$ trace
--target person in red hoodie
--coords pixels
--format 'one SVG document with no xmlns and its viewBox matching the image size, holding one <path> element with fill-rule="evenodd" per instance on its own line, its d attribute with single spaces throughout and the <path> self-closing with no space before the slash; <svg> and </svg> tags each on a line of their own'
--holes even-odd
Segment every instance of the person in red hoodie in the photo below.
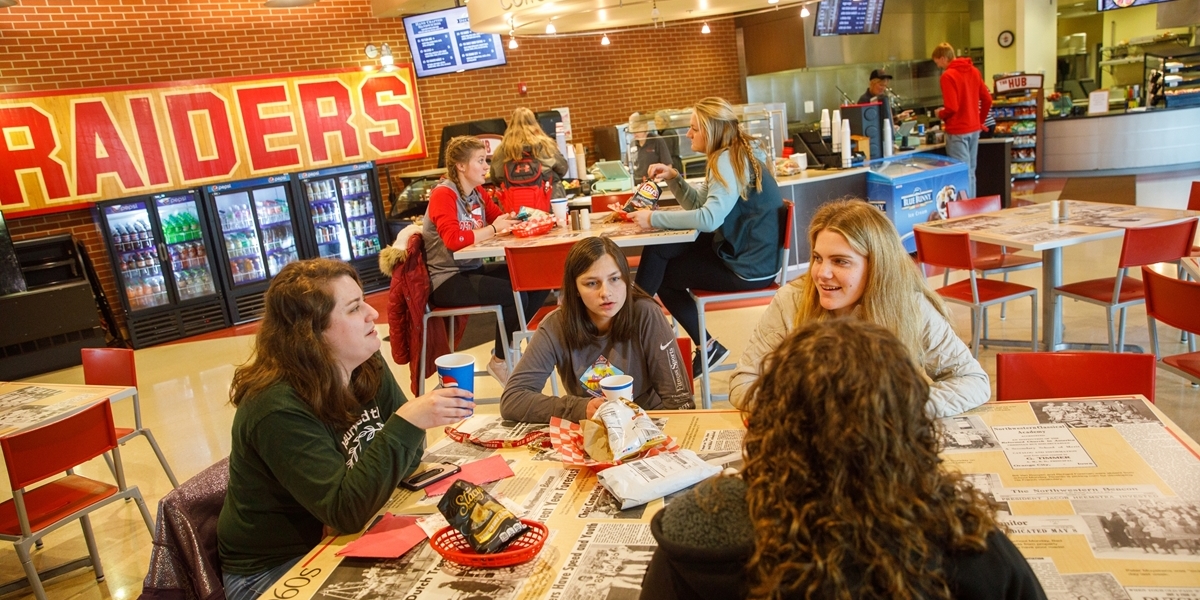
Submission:
<svg viewBox="0 0 1200 600">
<path fill-rule="evenodd" d="M 943 108 L 938 111 L 938 118 L 942 120 L 946 136 L 946 151 L 947 155 L 968 165 L 969 181 L 968 197 L 976 197 L 976 175 L 978 140 L 992 103 L 990 93 L 983 81 L 982 77 L 969 58 L 957 58 L 954 48 L 947 43 L 941 43 L 933 50 L 932 59 L 943 72 L 940 81 L 943 98 Z"/>
</svg>

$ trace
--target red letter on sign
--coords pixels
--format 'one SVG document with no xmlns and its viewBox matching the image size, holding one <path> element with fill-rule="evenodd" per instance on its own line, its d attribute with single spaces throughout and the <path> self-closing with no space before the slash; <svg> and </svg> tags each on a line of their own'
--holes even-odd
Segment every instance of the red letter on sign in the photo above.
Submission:
<svg viewBox="0 0 1200 600">
<path fill-rule="evenodd" d="M 124 191 L 143 187 L 144 183 L 115 124 L 104 102 L 100 100 L 90 100 L 73 103 L 74 159 L 76 167 L 77 196 L 89 196 L 97 194 L 99 190 L 98 177 L 105 174 L 116 174 Z"/>
<path fill-rule="evenodd" d="M 33 106 L 0 106 L 0 205 L 18 205 L 28 201 L 23 196 L 20 184 L 20 172 L 30 170 L 39 172 L 44 185 L 47 199 L 67 198 L 71 196 L 66 177 L 64 165 L 52 156 L 59 149 L 54 134 L 54 125 L 47 114 Z"/>
<path fill-rule="evenodd" d="M 245 132 L 247 146 L 252 170 L 262 170 L 301 165 L 299 154 L 295 146 L 275 149 L 271 149 L 267 142 L 269 137 L 295 133 L 295 128 L 290 115 L 263 117 L 260 112 L 262 106 L 272 104 L 284 104 L 288 102 L 287 90 L 284 84 L 269 87 L 247 88 L 236 90 L 238 105 Z"/>
<path fill-rule="evenodd" d="M 182 179 L 186 182 L 215 178 L 232 174 L 238 162 L 228 115 L 226 101 L 212 91 L 205 91 L 165 96 L 169 120 L 180 164 Z M 202 156 L 203 149 L 199 147 L 191 116 L 199 113 L 205 114 L 211 127 L 211 141 L 214 149 L 206 156 Z"/>
<path fill-rule="evenodd" d="M 148 97 L 133 97 L 128 100 L 130 112 L 136 128 L 139 145 L 150 185 L 162 185 L 170 182 L 166 169 L 161 142 L 150 101 Z"/>
<path fill-rule="evenodd" d="M 410 95 L 405 83 L 396 76 L 378 76 L 369 78 L 362 85 L 362 97 L 364 112 L 375 122 L 384 126 L 369 129 L 367 133 L 369 144 L 380 153 L 386 153 L 406 150 L 414 140 L 412 113 L 397 99 Z M 387 134 L 389 123 L 395 123 L 397 134 Z M 386 98 L 390 93 L 391 99 L 384 103 L 380 102 L 381 97 Z"/>
<path fill-rule="evenodd" d="M 339 135 L 341 139 L 343 155 L 346 159 L 360 156 L 356 129 L 349 122 L 353 112 L 348 88 L 340 80 L 297 84 L 304 118 L 304 123 L 311 157 L 314 164 L 331 161 L 326 135 L 333 133 Z"/>
</svg>

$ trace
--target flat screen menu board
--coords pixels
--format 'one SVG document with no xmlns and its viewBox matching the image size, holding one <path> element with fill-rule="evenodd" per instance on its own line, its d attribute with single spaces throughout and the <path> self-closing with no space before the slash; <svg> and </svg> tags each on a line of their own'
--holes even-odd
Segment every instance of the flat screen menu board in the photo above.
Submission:
<svg viewBox="0 0 1200 600">
<path fill-rule="evenodd" d="M 1105 11 L 1123 8 L 1153 4 L 1169 1 L 1171 0 L 1098 0 L 1098 11 Z"/>
<path fill-rule="evenodd" d="M 814 36 L 829 36 L 863 34 L 879 34 L 885 0 L 822 0 L 817 11 L 814 30 Z"/>
<path fill-rule="evenodd" d="M 496 34 L 481 34 L 473 32 L 470 28 L 467 8 L 464 6 L 441 11 L 405 17 L 403 21 L 417 76 L 422 77 L 501 65 L 506 63 L 500 36 Z"/>
</svg>

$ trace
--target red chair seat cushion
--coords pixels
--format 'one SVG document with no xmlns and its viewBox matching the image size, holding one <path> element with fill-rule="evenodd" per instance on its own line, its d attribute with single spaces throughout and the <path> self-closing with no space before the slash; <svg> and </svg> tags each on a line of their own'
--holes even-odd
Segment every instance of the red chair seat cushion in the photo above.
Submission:
<svg viewBox="0 0 1200 600">
<path fill-rule="evenodd" d="M 1089 298 L 1101 304 L 1108 304 L 1112 302 L 1113 290 L 1115 283 L 1115 278 L 1102 278 L 1074 283 L 1055 288 L 1059 292 Z M 1142 281 L 1131 277 L 1123 277 L 1118 303 L 1123 303 L 1136 300 L 1144 299 L 1144 287 Z"/>
<path fill-rule="evenodd" d="M 72 474 L 26 492 L 24 497 L 29 519 L 31 530 L 38 531 L 84 508 L 92 505 L 116 494 L 119 489 L 115 486 Z M 20 536 L 21 532 L 14 501 L 10 500 L 0 504 L 0 533 L 13 536 Z"/>
<path fill-rule="evenodd" d="M 557 309 L 558 305 L 554 305 L 550 306 L 544 306 L 540 308 L 530 320 L 527 325 L 527 329 L 532 332 L 536 330 L 544 318 L 551 312 Z"/>
<path fill-rule="evenodd" d="M 1161 362 L 1200 378 L 1200 352 L 1194 352 L 1164 357 Z"/>
<path fill-rule="evenodd" d="M 982 271 L 990 271 L 1002 269 L 1011 269 L 1026 266 L 1040 264 L 1042 260 L 1036 257 L 1023 256 L 1018 254 L 1007 253 L 998 256 L 978 257 L 973 263 L 974 269 Z"/>
<path fill-rule="evenodd" d="M 1014 296 L 1034 290 L 1033 288 L 1019 284 L 998 280 L 982 279 L 976 278 L 976 282 L 980 302 L 985 303 L 1002 298 Z M 945 298 L 970 303 L 974 302 L 969 278 L 935 290 Z"/>
<path fill-rule="evenodd" d="M 762 296 L 724 301 L 712 301 L 705 304 L 705 311 L 730 310 L 751 307 L 764 306 L 770 304 L 775 294 L 781 287 L 777 284 L 773 283 L 768 286 L 759 290 L 747 290 L 747 292 L 761 292 Z M 738 294 L 743 292 L 727 292 L 692 289 L 691 294 L 701 299 L 710 299 L 733 294 Z"/>
</svg>

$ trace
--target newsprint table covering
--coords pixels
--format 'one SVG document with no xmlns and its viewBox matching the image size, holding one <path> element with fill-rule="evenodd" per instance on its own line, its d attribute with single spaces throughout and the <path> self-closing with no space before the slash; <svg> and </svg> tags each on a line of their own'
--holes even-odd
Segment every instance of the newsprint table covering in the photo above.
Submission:
<svg viewBox="0 0 1200 600">
<path fill-rule="evenodd" d="M 943 419 L 946 465 L 968 474 L 977 487 L 997 501 L 1013 541 L 1026 556 L 1051 599 L 1120 599 L 1200 598 L 1200 447 L 1139 395 L 1064 401 L 989 403 L 963 415 Z M 263 597 L 283 600 L 417 598 L 568 599 L 635 598 L 655 545 L 649 529 L 650 517 L 664 506 L 663 500 L 620 512 L 589 469 L 564 468 L 551 450 L 525 447 L 492 451 L 443 439 L 430 447 L 425 461 L 470 462 L 499 451 L 517 476 L 486 486 L 526 509 L 524 517 L 547 523 L 552 537 L 533 563 L 502 569 L 465 569 L 443 560 L 424 542 L 397 560 L 341 559 L 334 554 L 356 538 L 358 534 L 326 539 Z M 678 442 L 713 463 L 740 469 L 744 429 L 739 412 L 715 410 L 651 413 Z M 463 426 L 497 438 L 518 438 L 538 427 L 501 421 L 497 415 L 478 415 Z M 436 513 L 435 504 L 420 492 L 397 491 L 382 512 L 411 515 Z"/>
</svg>

